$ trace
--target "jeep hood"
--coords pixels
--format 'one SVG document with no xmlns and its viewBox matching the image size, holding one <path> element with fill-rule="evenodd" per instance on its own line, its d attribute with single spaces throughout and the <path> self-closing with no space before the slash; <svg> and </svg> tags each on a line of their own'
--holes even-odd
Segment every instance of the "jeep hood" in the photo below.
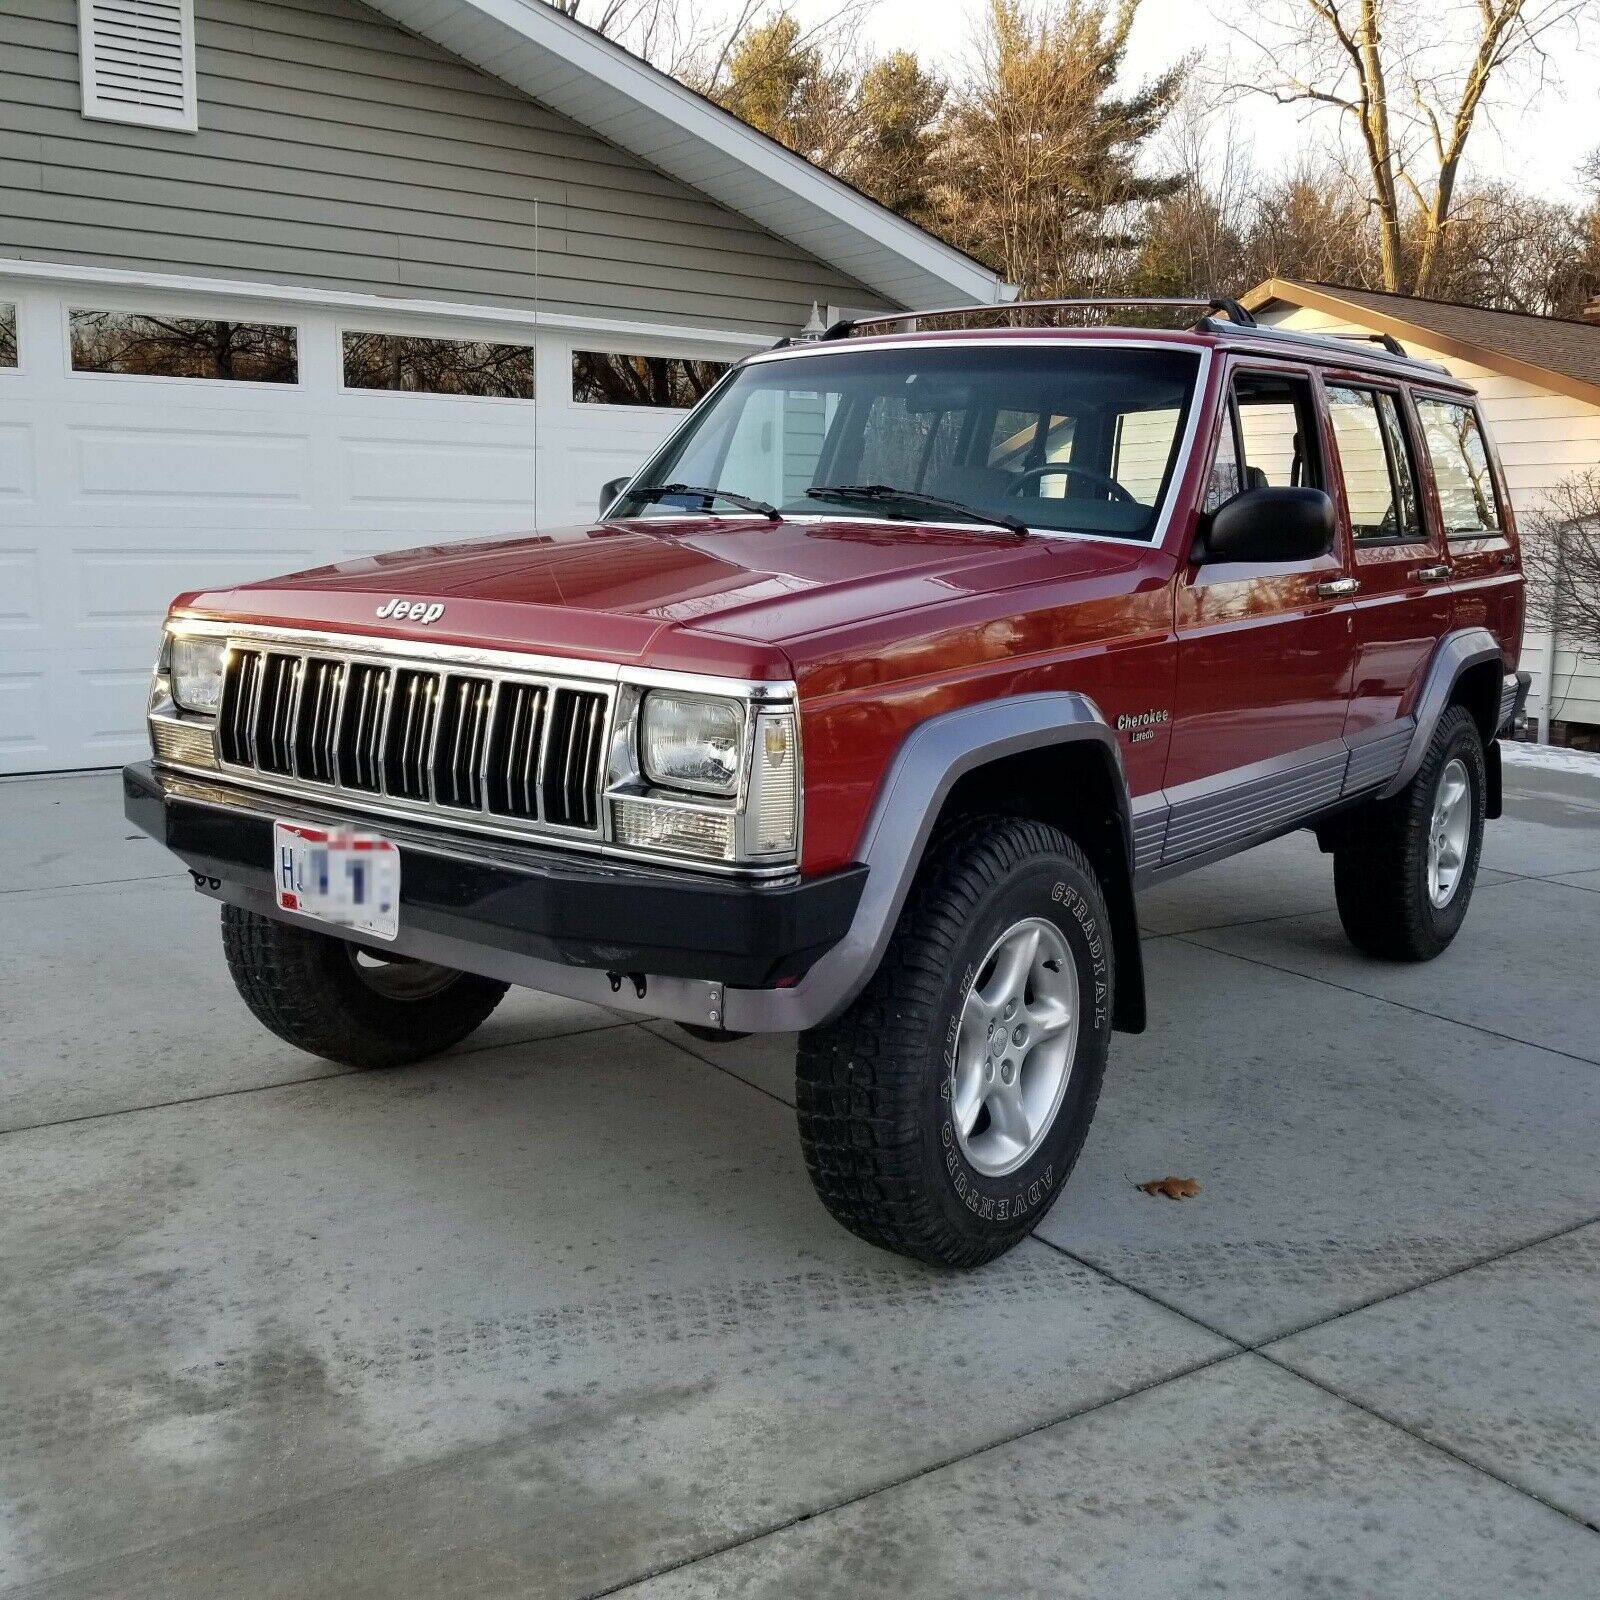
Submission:
<svg viewBox="0 0 1600 1600">
<path fill-rule="evenodd" d="M 352 560 L 232 589 L 183 595 L 175 604 L 190 615 L 544 653 L 760 677 L 785 677 L 852 627 L 1030 585 L 1048 584 L 1056 605 L 1067 599 L 1059 583 L 1102 597 L 1126 586 L 1129 572 L 1153 554 L 1146 546 L 1037 536 L 1017 540 L 1001 532 L 839 520 L 768 521 L 675 518 L 611 523 L 518 537 L 430 545 Z M 391 600 L 443 603 L 433 623 L 376 615 Z"/>
</svg>

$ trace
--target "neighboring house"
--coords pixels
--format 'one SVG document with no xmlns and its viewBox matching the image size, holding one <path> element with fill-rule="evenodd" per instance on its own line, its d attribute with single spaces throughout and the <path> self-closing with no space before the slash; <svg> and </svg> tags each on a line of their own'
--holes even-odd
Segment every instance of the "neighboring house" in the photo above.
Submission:
<svg viewBox="0 0 1600 1600">
<path fill-rule="evenodd" d="M 0 772 L 110 765 L 136 753 L 156 624 L 172 594 L 439 538 L 557 525 L 592 515 L 601 482 L 638 467 L 725 363 L 802 328 L 812 311 L 990 302 L 1002 296 L 996 276 L 537 0 L 0 0 Z"/>
<path fill-rule="evenodd" d="M 1393 335 L 1414 355 L 1438 362 L 1476 387 L 1500 453 L 1512 499 L 1526 538 L 1531 514 L 1540 509 L 1553 485 L 1572 473 L 1600 465 L 1600 325 L 1507 312 L 1321 284 L 1272 279 L 1246 295 L 1243 302 L 1262 322 L 1321 332 Z M 1600 661 L 1591 653 L 1575 651 L 1531 628 L 1525 640 L 1523 664 L 1534 676 L 1528 714 L 1558 723 L 1600 727 Z"/>
</svg>

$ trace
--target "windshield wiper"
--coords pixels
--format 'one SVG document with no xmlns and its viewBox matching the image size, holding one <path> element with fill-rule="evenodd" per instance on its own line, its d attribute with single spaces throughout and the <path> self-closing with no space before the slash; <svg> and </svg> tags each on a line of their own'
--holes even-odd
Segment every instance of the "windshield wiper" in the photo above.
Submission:
<svg viewBox="0 0 1600 1600">
<path fill-rule="evenodd" d="M 783 520 L 777 508 L 767 502 L 723 489 L 674 483 L 660 485 L 633 487 L 627 491 L 625 498 L 653 501 L 675 495 L 696 497 L 709 504 L 716 500 L 722 500 L 775 522 Z"/>
<path fill-rule="evenodd" d="M 1031 530 L 1020 519 L 1004 514 L 996 515 L 955 500 L 910 489 L 899 488 L 885 484 L 840 484 L 810 487 L 805 491 L 809 497 L 827 500 L 859 500 L 871 502 L 891 499 L 922 506 L 949 511 L 992 526 L 1002 528 L 1018 536 L 1027 536 Z"/>
</svg>

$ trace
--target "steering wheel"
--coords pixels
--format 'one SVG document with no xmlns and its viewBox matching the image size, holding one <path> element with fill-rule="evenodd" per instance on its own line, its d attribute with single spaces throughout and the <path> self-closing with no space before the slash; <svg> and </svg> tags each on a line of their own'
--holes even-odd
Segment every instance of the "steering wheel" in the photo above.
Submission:
<svg viewBox="0 0 1600 1600">
<path fill-rule="evenodd" d="M 1039 483 L 1046 475 L 1059 474 L 1083 478 L 1107 490 L 1113 501 L 1126 504 L 1140 504 L 1130 491 L 1109 475 L 1084 467 L 1063 462 L 1046 464 L 1022 472 L 1006 490 L 1007 497 L 1020 497 L 1026 487 Z"/>
</svg>

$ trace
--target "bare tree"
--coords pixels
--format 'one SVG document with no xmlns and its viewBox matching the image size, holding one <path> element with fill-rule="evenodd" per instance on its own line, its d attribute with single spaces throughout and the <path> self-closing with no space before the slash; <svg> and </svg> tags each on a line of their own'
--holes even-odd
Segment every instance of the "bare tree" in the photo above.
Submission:
<svg viewBox="0 0 1600 1600">
<path fill-rule="evenodd" d="M 1467 140 L 1497 91 L 1543 84 L 1551 71 L 1549 50 L 1561 32 L 1575 36 L 1581 21 L 1595 12 L 1595 0 L 1479 0 L 1444 6 L 1436 0 L 1266 0 L 1255 22 L 1228 26 L 1250 45 L 1263 79 L 1243 86 L 1286 102 L 1332 107 L 1356 134 L 1377 226 L 1382 287 L 1396 292 L 1431 293 L 1450 226 Z"/>
<path fill-rule="evenodd" d="M 1528 607 L 1531 621 L 1558 634 L 1569 648 L 1600 650 L 1600 466 L 1562 479 L 1550 493 L 1545 507 L 1528 520 L 1523 539 L 1523 559 L 1528 578 Z"/>
</svg>

